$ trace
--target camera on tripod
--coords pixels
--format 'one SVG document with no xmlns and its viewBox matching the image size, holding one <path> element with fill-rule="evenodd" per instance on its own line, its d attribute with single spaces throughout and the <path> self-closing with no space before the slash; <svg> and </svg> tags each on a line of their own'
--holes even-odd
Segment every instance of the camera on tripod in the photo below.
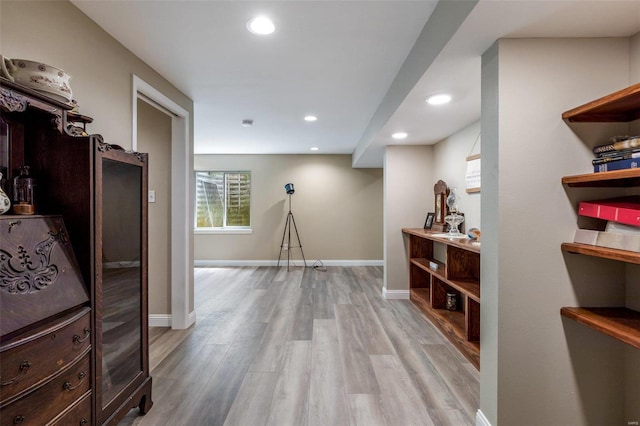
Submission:
<svg viewBox="0 0 640 426">
<path fill-rule="evenodd" d="M 289 197 L 289 211 L 286 219 L 277 266 L 279 266 L 283 250 L 287 251 L 287 271 L 289 271 L 291 256 L 291 248 L 300 248 L 305 268 L 307 266 L 303 251 L 294 217 L 291 208 L 291 195 L 295 194 L 294 183 L 287 183 L 284 187 L 286 192 Z M 291 223 L 293 226 L 298 245 L 291 246 Z M 287 242 L 285 244 L 285 237 L 287 238 Z"/>
</svg>

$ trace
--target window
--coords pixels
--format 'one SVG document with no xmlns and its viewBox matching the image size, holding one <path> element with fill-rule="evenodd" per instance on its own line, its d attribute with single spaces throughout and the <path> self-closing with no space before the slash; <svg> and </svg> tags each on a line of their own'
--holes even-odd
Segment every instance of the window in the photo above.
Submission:
<svg viewBox="0 0 640 426">
<path fill-rule="evenodd" d="M 250 214 L 251 172 L 196 171 L 195 175 L 196 207 L 196 229 L 205 229 L 209 228 L 220 229 L 248 229 L 251 223 Z"/>
</svg>

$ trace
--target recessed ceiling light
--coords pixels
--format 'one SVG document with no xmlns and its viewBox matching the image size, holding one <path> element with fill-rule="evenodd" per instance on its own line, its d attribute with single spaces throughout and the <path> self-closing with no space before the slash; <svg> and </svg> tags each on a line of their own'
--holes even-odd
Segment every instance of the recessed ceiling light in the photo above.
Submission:
<svg viewBox="0 0 640 426">
<path fill-rule="evenodd" d="M 247 29 L 251 32 L 258 35 L 267 35 L 272 33 L 275 31 L 275 27 L 272 21 L 268 18 L 264 16 L 261 16 L 250 19 L 247 23 Z"/>
<path fill-rule="evenodd" d="M 320 149 L 317 147 L 311 147 L 310 150 L 313 151 L 317 151 Z"/>
<path fill-rule="evenodd" d="M 317 116 L 313 115 L 306 115 L 304 118 L 305 121 L 309 122 L 313 122 L 317 121 Z"/>
<path fill-rule="evenodd" d="M 451 95 L 445 94 L 437 94 L 432 96 L 431 96 L 426 99 L 426 102 L 432 105 L 440 105 L 445 104 L 451 101 L 452 98 Z"/>
<path fill-rule="evenodd" d="M 397 132 L 393 134 L 392 133 L 392 138 L 398 140 L 405 139 L 408 135 L 407 133 L 403 132 Z"/>
</svg>

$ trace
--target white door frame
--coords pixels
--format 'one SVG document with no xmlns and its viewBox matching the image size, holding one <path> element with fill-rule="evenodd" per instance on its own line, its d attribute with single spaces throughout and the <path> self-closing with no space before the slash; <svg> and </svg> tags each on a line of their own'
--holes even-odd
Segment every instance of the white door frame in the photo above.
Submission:
<svg viewBox="0 0 640 426">
<path fill-rule="evenodd" d="M 190 296 L 193 285 L 193 261 L 190 256 L 191 238 L 193 227 L 193 214 L 191 200 L 191 165 L 192 153 L 189 136 L 189 112 L 134 74 L 133 78 L 132 115 L 132 149 L 137 151 L 137 100 L 141 99 L 146 101 L 151 100 L 163 108 L 170 113 L 172 130 L 171 143 L 171 302 L 171 329 L 186 329 L 195 322 L 195 311 L 190 311 Z"/>
</svg>

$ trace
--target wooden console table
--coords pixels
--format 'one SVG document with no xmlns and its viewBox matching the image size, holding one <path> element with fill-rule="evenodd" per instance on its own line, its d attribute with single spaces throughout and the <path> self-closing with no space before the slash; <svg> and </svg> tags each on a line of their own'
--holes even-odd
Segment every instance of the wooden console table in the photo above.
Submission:
<svg viewBox="0 0 640 426">
<path fill-rule="evenodd" d="M 409 237 L 410 283 L 410 299 L 443 333 L 475 367 L 479 369 L 480 359 L 480 244 L 466 239 L 452 239 L 434 236 L 443 233 L 417 228 L 406 228 L 401 231 Z M 446 259 L 444 263 L 436 260 L 434 254 L 434 244 L 443 244 L 446 250 Z M 454 294 L 457 301 L 455 310 L 447 310 L 447 294 Z"/>
</svg>

